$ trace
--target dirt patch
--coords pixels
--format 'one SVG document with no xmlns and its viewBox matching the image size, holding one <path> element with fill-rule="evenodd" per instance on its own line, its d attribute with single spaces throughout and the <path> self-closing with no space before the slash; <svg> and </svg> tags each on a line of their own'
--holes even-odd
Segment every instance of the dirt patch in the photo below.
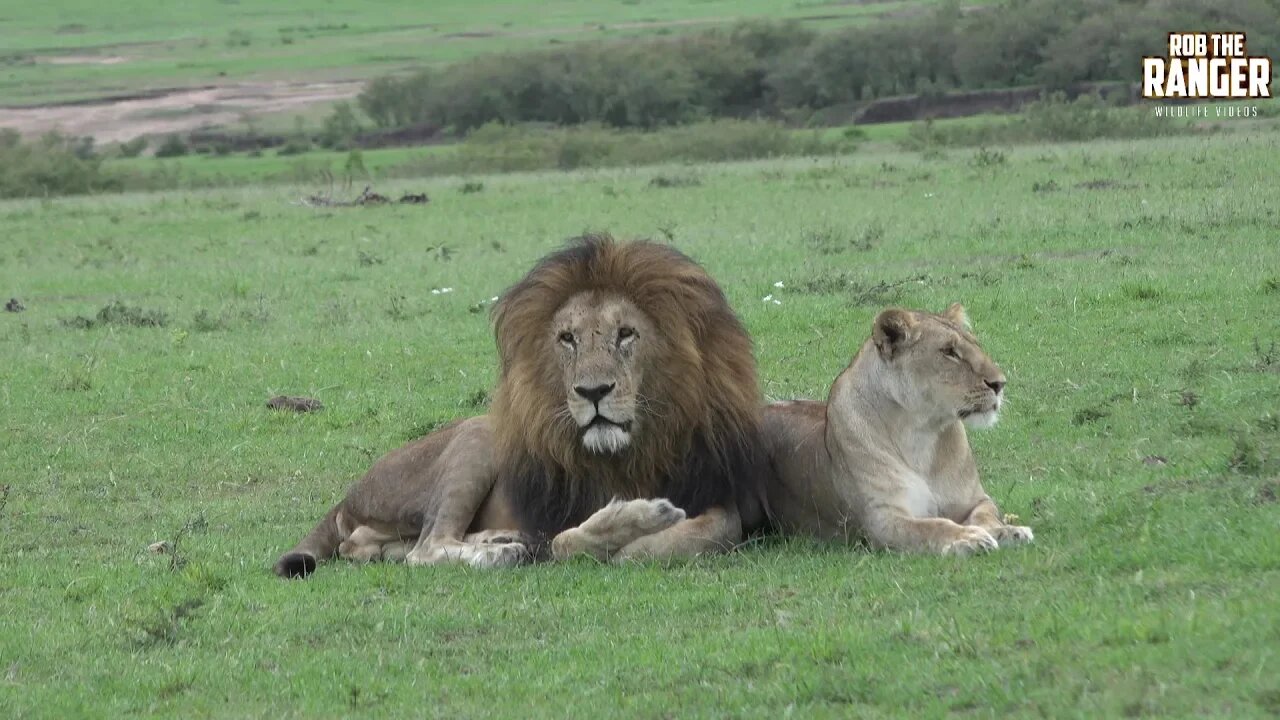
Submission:
<svg viewBox="0 0 1280 720">
<path fill-rule="evenodd" d="M 36 58 L 37 64 L 66 65 L 114 65 L 128 62 L 129 58 L 122 56 L 71 55 L 45 56 Z"/>
<path fill-rule="evenodd" d="M 350 99 L 359 93 L 363 85 L 362 81 L 307 83 L 266 82 L 161 90 L 108 99 L 27 107 L 0 107 L 0 127 L 12 128 L 25 135 L 34 136 L 55 128 L 67 135 L 94 137 L 99 143 L 124 142 L 141 136 L 189 132 L 200 128 L 229 125 L 250 117 L 287 112 L 297 112 L 312 105 Z"/>
</svg>

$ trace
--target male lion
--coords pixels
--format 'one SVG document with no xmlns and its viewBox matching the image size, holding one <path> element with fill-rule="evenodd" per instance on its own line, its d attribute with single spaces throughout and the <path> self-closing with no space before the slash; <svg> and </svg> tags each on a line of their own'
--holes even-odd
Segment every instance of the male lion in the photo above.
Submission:
<svg viewBox="0 0 1280 720">
<path fill-rule="evenodd" d="M 333 554 L 359 560 L 406 558 L 410 564 L 463 562 L 482 567 L 515 565 L 529 558 L 561 558 L 584 552 L 601 559 L 671 557 L 726 550 L 741 540 L 744 530 L 762 524 L 763 477 L 768 468 L 759 436 L 761 412 L 751 341 L 717 285 L 699 265 L 673 248 L 648 242 L 617 243 L 607 236 L 587 236 L 544 258 L 503 296 L 492 311 L 501 370 L 490 414 L 453 423 L 384 456 L 294 549 L 279 558 L 274 571 L 284 577 L 304 576 Z"/>
<path fill-rule="evenodd" d="M 942 315 L 898 309 L 883 310 L 874 320 L 872 335 L 833 384 L 827 402 L 797 401 L 774 403 L 765 408 L 764 432 L 775 473 L 766 494 L 775 525 L 784 531 L 844 539 L 863 537 L 876 547 L 960 555 L 1033 540 L 1031 528 L 1007 525 L 980 483 L 964 426 L 989 427 L 997 421 L 1007 377 L 977 343 L 962 306 L 954 304 Z"/>
</svg>

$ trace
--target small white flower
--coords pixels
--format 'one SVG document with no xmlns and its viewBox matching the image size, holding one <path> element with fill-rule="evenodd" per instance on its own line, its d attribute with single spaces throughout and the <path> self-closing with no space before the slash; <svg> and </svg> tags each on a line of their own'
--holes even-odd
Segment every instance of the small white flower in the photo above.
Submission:
<svg viewBox="0 0 1280 720">
<path fill-rule="evenodd" d="M 774 302 L 772 303 L 776 305 L 780 305 L 782 304 L 781 300 L 775 299 L 771 301 Z"/>
<path fill-rule="evenodd" d="M 925 193 L 924 197 L 927 198 L 931 198 L 935 197 L 935 193 Z"/>
<path fill-rule="evenodd" d="M 774 295 L 770 294 L 762 298 L 762 302 L 766 302 L 766 303 L 772 300 L 773 300 L 773 296 Z"/>
<path fill-rule="evenodd" d="M 778 281 L 772 285 L 776 288 L 784 288 L 785 286 L 783 281 Z"/>
<path fill-rule="evenodd" d="M 433 289 L 429 292 L 434 295 L 438 295 L 441 294 L 440 290 L 438 289 Z"/>
<path fill-rule="evenodd" d="M 440 290 L 441 294 L 448 293 L 449 293 L 453 291 L 453 287 L 445 287 Z"/>
<path fill-rule="evenodd" d="M 493 296 L 490 300 L 490 302 L 497 302 L 499 299 L 499 297 L 497 296 Z"/>
</svg>

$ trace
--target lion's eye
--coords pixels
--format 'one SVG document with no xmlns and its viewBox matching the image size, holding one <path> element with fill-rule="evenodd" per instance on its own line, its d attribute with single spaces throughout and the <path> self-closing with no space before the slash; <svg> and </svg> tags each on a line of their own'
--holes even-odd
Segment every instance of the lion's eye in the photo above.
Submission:
<svg viewBox="0 0 1280 720">
<path fill-rule="evenodd" d="M 954 346 L 947 346 L 942 349 L 942 353 L 949 358 L 953 359 L 958 360 L 960 359 L 959 355 Z"/>
<path fill-rule="evenodd" d="M 569 331 L 564 331 L 559 334 L 558 338 L 560 342 L 569 345 L 575 344 L 575 337 L 573 333 Z"/>
<path fill-rule="evenodd" d="M 635 336 L 635 332 L 632 328 L 624 326 L 619 329 L 617 334 L 618 342 L 620 343 Z"/>
</svg>

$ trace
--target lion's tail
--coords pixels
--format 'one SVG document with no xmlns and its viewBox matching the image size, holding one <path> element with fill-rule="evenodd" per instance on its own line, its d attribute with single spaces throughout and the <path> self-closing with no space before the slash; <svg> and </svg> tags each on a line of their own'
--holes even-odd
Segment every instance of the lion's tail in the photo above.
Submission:
<svg viewBox="0 0 1280 720">
<path fill-rule="evenodd" d="M 319 561 L 329 559 L 335 556 L 342 540 L 337 521 L 341 503 L 332 508 L 307 535 L 291 550 L 281 556 L 274 566 L 274 573 L 283 578 L 304 578 L 314 572 Z"/>
</svg>

